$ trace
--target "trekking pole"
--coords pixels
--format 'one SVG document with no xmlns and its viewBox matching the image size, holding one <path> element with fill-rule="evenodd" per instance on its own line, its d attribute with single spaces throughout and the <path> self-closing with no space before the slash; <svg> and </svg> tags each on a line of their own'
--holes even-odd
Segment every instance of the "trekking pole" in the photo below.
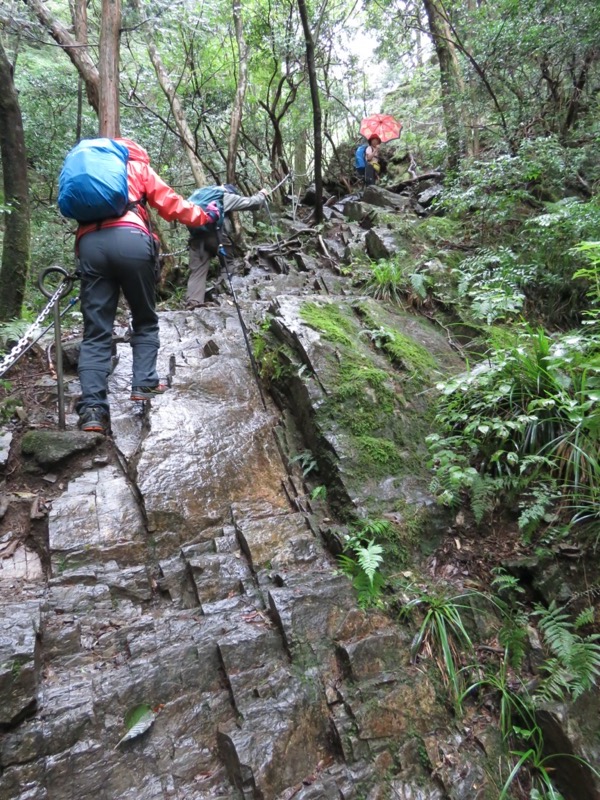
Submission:
<svg viewBox="0 0 600 800">
<path fill-rule="evenodd" d="M 58 425 L 60 430 L 65 430 L 65 420 L 64 383 L 61 335 L 61 323 L 60 302 L 61 298 L 67 295 L 72 289 L 75 276 L 70 274 L 62 267 L 55 266 L 44 269 L 38 276 L 38 287 L 44 296 L 54 300 L 53 308 L 54 312 L 55 343 L 58 407 Z M 48 277 L 53 274 L 59 274 L 63 279 L 54 293 L 45 285 Z"/>
<path fill-rule="evenodd" d="M 284 176 L 273 188 L 269 189 L 269 194 L 271 194 L 274 192 L 281 186 L 289 179 L 290 179 L 290 175 L 289 173 L 285 175 Z"/>
<path fill-rule="evenodd" d="M 218 258 L 221 265 L 224 269 L 226 273 L 241 327 L 252 368 L 263 406 L 266 412 L 267 408 L 266 403 L 260 382 L 257 365 L 250 344 L 247 330 L 242 316 L 241 311 L 233 285 L 230 273 L 227 264 L 225 249 L 222 243 L 220 243 L 218 253 Z"/>
</svg>

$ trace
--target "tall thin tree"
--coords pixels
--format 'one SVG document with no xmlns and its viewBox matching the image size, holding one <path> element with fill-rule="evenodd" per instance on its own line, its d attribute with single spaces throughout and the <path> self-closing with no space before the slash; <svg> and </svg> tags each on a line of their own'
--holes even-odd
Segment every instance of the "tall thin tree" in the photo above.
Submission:
<svg viewBox="0 0 600 800">
<path fill-rule="evenodd" d="M 462 124 L 459 99 L 460 76 L 458 63 L 452 40 L 450 28 L 441 7 L 441 0 L 423 0 L 424 6 L 428 21 L 429 29 L 439 62 L 442 105 L 447 145 L 447 162 L 449 170 L 456 170 L 460 162 L 463 146 Z"/>
<path fill-rule="evenodd" d="M 315 55 L 315 41 L 311 30 L 307 7 L 305 0 L 297 0 L 300 15 L 305 39 L 307 66 L 313 114 L 314 153 L 315 191 L 315 219 L 318 225 L 323 221 L 323 190 L 322 167 L 322 154 L 323 150 L 322 139 L 322 115 L 317 77 Z"/>
<path fill-rule="evenodd" d="M 4 190 L 4 204 L 7 208 L 0 271 L 0 320 L 5 321 L 20 316 L 30 262 L 30 211 L 28 191 L 27 158 L 21 112 L 13 79 L 13 70 L 0 41 L 0 144 Z"/>
<path fill-rule="evenodd" d="M 99 104 L 99 131 L 101 136 L 116 137 L 120 136 L 119 81 L 120 32 L 121 24 L 121 0 L 102 0 L 102 11 L 100 37 L 100 56 L 99 67 L 100 81 Z"/>
<path fill-rule="evenodd" d="M 160 86 L 167 99 L 194 178 L 196 185 L 201 187 L 207 184 L 205 172 L 196 153 L 193 133 L 187 121 L 185 111 L 177 94 L 177 88 L 173 83 L 165 67 L 148 24 L 144 25 L 147 50 Z M 133 0 L 133 4 L 142 18 L 143 8 L 139 0 Z"/>
<path fill-rule="evenodd" d="M 233 0 L 232 7 L 238 55 L 238 70 L 235 100 L 231 111 L 227 161 L 227 182 L 235 183 L 236 162 L 239 137 L 242 119 L 244 101 L 248 82 L 248 49 L 243 30 L 242 9 L 241 0 Z"/>
</svg>

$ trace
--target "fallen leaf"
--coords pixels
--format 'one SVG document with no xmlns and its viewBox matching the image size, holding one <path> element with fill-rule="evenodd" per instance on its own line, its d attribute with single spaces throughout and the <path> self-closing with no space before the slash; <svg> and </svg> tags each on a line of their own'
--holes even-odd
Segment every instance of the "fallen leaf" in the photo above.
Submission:
<svg viewBox="0 0 600 800">
<path fill-rule="evenodd" d="M 130 710 L 125 718 L 125 724 L 128 729 L 126 734 L 117 742 L 117 747 L 123 743 L 138 737 L 147 731 L 152 725 L 158 714 L 147 705 L 143 704 Z"/>
</svg>

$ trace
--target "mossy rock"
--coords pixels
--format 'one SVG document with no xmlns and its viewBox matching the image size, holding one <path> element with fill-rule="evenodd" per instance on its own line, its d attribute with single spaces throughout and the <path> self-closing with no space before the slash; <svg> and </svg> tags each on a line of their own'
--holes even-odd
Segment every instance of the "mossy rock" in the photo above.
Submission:
<svg viewBox="0 0 600 800">
<path fill-rule="evenodd" d="M 426 438 L 431 431 L 433 393 L 427 390 L 463 365 L 448 345 L 445 335 L 426 320 L 387 306 L 370 298 L 350 298 L 339 296 L 311 302 L 292 296 L 280 296 L 274 309 L 272 353 L 285 343 L 287 364 L 276 370 L 281 379 L 275 381 L 278 397 L 291 410 L 305 441 L 318 463 L 319 481 L 327 486 L 327 498 L 341 518 L 352 518 L 351 510 L 378 516 L 384 513 L 395 513 L 408 506 L 425 509 L 427 520 L 439 509 L 428 489 L 431 479 Z"/>
<path fill-rule="evenodd" d="M 78 453 L 87 451 L 96 447 L 106 439 L 102 434 L 77 431 L 47 431 L 28 431 L 22 439 L 21 449 L 24 456 L 32 457 L 42 468 L 57 464 Z"/>
</svg>

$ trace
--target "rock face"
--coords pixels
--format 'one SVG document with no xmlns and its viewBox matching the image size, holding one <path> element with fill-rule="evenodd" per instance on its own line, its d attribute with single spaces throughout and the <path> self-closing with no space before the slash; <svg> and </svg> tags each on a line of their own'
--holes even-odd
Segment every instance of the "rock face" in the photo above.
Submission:
<svg viewBox="0 0 600 800">
<path fill-rule="evenodd" d="M 410 659 L 412 635 L 377 610 L 361 610 L 351 585 L 325 547 L 309 501 L 282 456 L 282 415 L 270 401 L 263 407 L 234 307 L 225 300 L 219 308 L 161 314 L 160 373 L 171 376 L 172 390 L 147 405 L 129 402 L 130 352 L 126 344 L 119 345 L 119 363 L 109 382 L 114 442 L 110 463 L 96 458 L 54 501 L 48 517 L 48 572 L 0 570 L 0 800 L 141 800 L 230 798 L 234 800 L 285 800 L 413 798 L 417 800 L 496 798 L 477 737 L 459 734 L 438 696 L 439 689 Z M 343 280 L 324 270 L 316 253 L 284 274 L 266 274 L 261 266 L 246 279 L 242 310 L 247 321 L 271 307 L 272 325 L 286 378 L 307 443 L 329 464 L 332 498 L 361 510 L 375 493 L 383 504 L 428 507 L 429 499 L 411 451 L 419 437 L 423 385 L 440 370 L 452 368 L 453 354 L 431 327 L 407 315 L 386 313 L 373 301 L 348 301 Z M 141 705 L 156 713 L 152 727 L 118 746 L 126 731 L 125 719 Z M 349 414 L 357 431 L 345 433 L 336 415 Z M 282 292 L 282 288 L 304 290 L 315 287 L 310 300 Z"/>
<path fill-rule="evenodd" d="M 295 359 L 299 379 L 287 380 L 287 399 L 301 423 L 307 441 L 329 486 L 331 500 L 342 506 L 369 509 L 370 498 L 376 498 L 378 509 L 396 510 L 398 502 L 434 506 L 427 492 L 429 477 L 425 468 L 426 404 L 422 391 L 445 372 L 458 367 L 458 360 L 442 337 L 430 326 L 406 314 L 384 311 L 379 304 L 369 299 L 328 298 L 318 302 L 295 296 L 282 296 L 272 306 L 272 330 L 287 349 L 287 357 Z"/>
<path fill-rule="evenodd" d="M 51 574 L 47 583 L 33 574 L 2 595 L 2 618 L 9 621 L 1 636 L 0 719 L 2 727 L 0 798 L 70 798 L 76 785 L 78 798 L 274 798 L 357 797 L 373 789 L 382 780 L 374 760 L 394 751 L 399 741 L 435 730 L 444 720 L 432 685 L 409 664 L 408 643 L 382 614 L 360 611 L 348 579 L 338 574 L 335 563 L 298 504 L 273 432 L 280 419 L 274 407 L 263 408 L 234 309 L 226 305 L 219 309 L 165 314 L 161 321 L 161 371 L 172 375 L 172 390 L 147 408 L 129 402 L 129 350 L 121 344 L 119 365 L 111 379 L 112 424 L 118 460 L 75 477 L 51 508 L 48 522 Z M 144 703 L 158 714 L 150 730 L 117 748 L 128 712 Z M 307 328 L 301 338 L 306 350 L 317 346 L 319 334 Z M 281 324 L 293 329 L 289 302 L 280 304 Z M 320 357 L 316 348 L 310 358 L 317 365 Z"/>
</svg>

